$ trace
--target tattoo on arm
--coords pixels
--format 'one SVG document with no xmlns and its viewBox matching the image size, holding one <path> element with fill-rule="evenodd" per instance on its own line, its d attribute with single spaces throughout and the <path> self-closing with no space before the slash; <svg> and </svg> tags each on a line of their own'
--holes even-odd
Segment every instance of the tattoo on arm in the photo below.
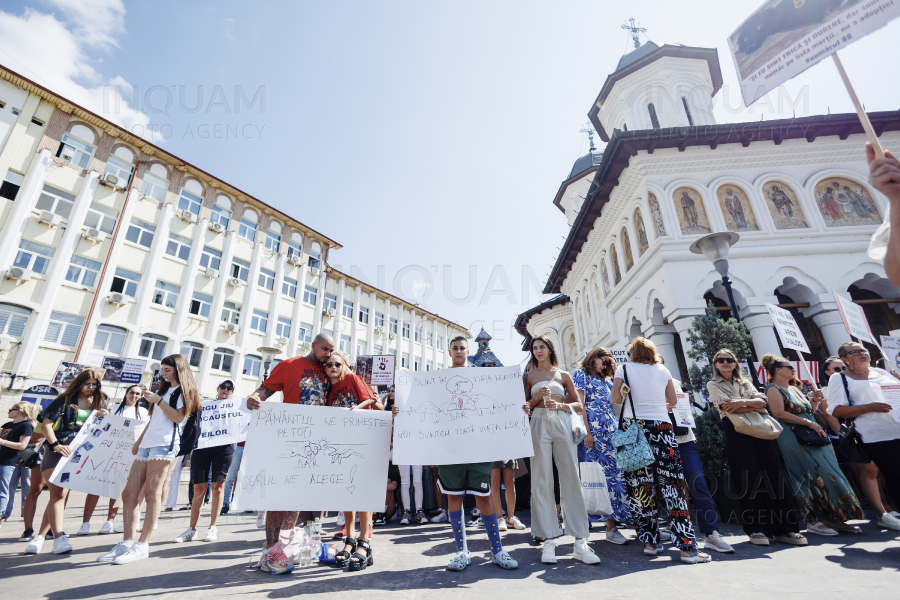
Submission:
<svg viewBox="0 0 900 600">
<path fill-rule="evenodd" d="M 274 394 L 275 392 L 261 385 L 255 392 L 264 400 Z"/>
</svg>

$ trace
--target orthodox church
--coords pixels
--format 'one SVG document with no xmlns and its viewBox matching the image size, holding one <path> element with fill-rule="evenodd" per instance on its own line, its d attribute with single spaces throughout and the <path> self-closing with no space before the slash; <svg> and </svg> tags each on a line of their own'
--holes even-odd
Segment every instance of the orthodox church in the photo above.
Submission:
<svg viewBox="0 0 900 600">
<path fill-rule="evenodd" d="M 504 366 L 489 348 L 489 341 L 493 338 L 482 328 L 475 340 L 478 344 L 478 348 L 475 355 L 468 357 L 468 366 L 481 367 L 502 367 Z"/>
</svg>

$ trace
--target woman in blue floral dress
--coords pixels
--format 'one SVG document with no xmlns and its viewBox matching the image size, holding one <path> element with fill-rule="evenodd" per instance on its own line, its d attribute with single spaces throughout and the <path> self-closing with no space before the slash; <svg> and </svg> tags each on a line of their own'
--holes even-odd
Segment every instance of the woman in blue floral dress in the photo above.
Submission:
<svg viewBox="0 0 900 600">
<path fill-rule="evenodd" d="M 611 352 L 603 347 L 598 347 L 587 354 L 579 369 L 573 373 L 573 379 L 577 390 L 581 393 L 586 412 L 589 432 L 585 440 L 579 447 L 579 461 L 596 462 L 602 466 L 613 511 L 611 515 L 589 515 L 591 522 L 606 521 L 606 541 L 623 545 L 628 540 L 616 529 L 616 522 L 624 522 L 629 520 L 629 513 L 626 487 L 623 474 L 617 467 L 614 448 L 610 438 L 617 428 L 617 420 L 610 405 L 610 392 L 616 365 Z"/>
</svg>

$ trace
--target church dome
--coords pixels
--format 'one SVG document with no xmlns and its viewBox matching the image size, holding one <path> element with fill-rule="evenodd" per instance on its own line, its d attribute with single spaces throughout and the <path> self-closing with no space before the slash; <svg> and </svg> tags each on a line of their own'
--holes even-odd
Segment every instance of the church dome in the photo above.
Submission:
<svg viewBox="0 0 900 600">
<path fill-rule="evenodd" d="M 570 179 L 584 172 L 593 166 L 598 166 L 601 162 L 603 153 L 598 151 L 591 151 L 591 152 L 577 159 L 574 164 L 572 169 L 567 178 Z"/>
<path fill-rule="evenodd" d="M 648 41 L 636 49 L 622 56 L 618 64 L 615 72 L 621 71 L 636 62 L 652 53 L 660 47 L 655 43 L 651 41 Z"/>
</svg>

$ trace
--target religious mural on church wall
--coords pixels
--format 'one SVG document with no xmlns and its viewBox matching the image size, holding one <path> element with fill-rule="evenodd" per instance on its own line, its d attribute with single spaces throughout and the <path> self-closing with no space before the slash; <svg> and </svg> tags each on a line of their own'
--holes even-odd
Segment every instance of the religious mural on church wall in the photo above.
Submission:
<svg viewBox="0 0 900 600">
<path fill-rule="evenodd" d="M 633 252 L 631 247 L 630 238 L 626 227 L 621 228 L 621 237 L 625 258 L 625 268 L 626 272 L 630 271 L 634 265 Z"/>
<path fill-rule="evenodd" d="M 743 189 L 732 184 L 726 184 L 719 187 L 716 193 L 720 208 L 725 220 L 726 226 L 729 231 L 755 231 L 759 230 L 749 199 Z"/>
<path fill-rule="evenodd" d="M 649 243 L 644 223 L 640 209 L 639 208 L 634 211 L 634 221 L 638 239 L 639 256 L 644 254 L 649 247 Z"/>
<path fill-rule="evenodd" d="M 866 190 L 859 184 L 848 179 L 831 177 L 823 180 L 816 185 L 814 194 L 818 208 L 827 226 L 840 226 L 873 225 L 880 224 L 882 220 L 876 206 Z"/>
<path fill-rule="evenodd" d="M 655 230 L 658 237 L 666 235 L 666 229 L 661 214 L 660 206 L 657 198 L 653 192 L 648 192 L 648 199 Z"/>
<path fill-rule="evenodd" d="M 695 190 L 685 187 L 676 189 L 673 193 L 673 199 L 682 234 L 689 235 L 707 234 L 711 232 L 707 216 L 699 193 Z"/>
<path fill-rule="evenodd" d="M 789 185 L 780 181 L 770 181 L 763 185 L 762 191 L 776 228 L 780 230 L 788 229 L 809 228 L 804 215 L 794 192 Z"/>
<path fill-rule="evenodd" d="M 603 287 L 605 292 L 605 296 L 608 296 L 610 293 L 610 288 L 608 272 L 605 257 L 601 258 L 600 265 L 601 276 Z"/>
<path fill-rule="evenodd" d="M 614 281 L 614 285 L 619 283 L 621 280 L 621 273 L 618 258 L 617 252 L 614 243 L 610 247 L 610 260 L 612 264 L 613 269 Z"/>
</svg>

